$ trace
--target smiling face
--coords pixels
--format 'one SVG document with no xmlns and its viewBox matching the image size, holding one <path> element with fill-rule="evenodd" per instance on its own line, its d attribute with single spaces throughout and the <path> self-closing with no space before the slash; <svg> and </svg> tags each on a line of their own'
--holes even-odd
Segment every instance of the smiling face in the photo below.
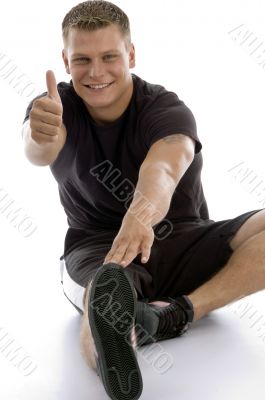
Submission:
<svg viewBox="0 0 265 400">
<path fill-rule="evenodd" d="M 67 73 L 71 75 L 74 88 L 76 92 L 83 100 L 92 117 L 99 123 L 104 123 L 111 122 L 118 118 L 124 112 L 128 105 L 132 95 L 133 87 L 132 77 L 130 71 L 135 65 L 135 55 L 134 46 L 131 44 L 129 49 L 126 49 L 126 42 L 117 25 L 112 24 L 106 27 L 98 29 L 94 31 L 88 31 L 77 29 L 70 29 L 62 54 Z"/>
</svg>

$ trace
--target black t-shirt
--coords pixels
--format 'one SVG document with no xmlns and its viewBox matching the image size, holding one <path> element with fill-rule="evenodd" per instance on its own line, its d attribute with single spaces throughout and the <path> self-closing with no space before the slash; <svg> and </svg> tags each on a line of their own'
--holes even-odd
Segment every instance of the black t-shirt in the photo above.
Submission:
<svg viewBox="0 0 265 400">
<path fill-rule="evenodd" d="M 188 221 L 199 218 L 209 219 L 207 204 L 204 195 L 201 180 L 202 159 L 201 150 L 202 146 L 197 134 L 196 123 L 193 115 L 189 108 L 178 97 L 174 92 L 168 91 L 162 86 L 147 82 L 132 73 L 133 83 L 133 93 L 129 105 L 123 114 L 115 122 L 105 125 L 98 125 L 91 117 L 82 99 L 75 91 L 72 83 L 61 82 L 57 85 L 63 106 L 63 121 L 66 127 L 67 135 L 66 141 L 56 160 L 50 165 L 50 169 L 58 184 L 60 200 L 66 214 L 69 227 L 65 252 L 84 236 L 86 228 L 118 229 L 131 202 L 133 193 L 137 183 L 139 169 L 153 143 L 169 134 L 183 133 L 195 139 L 196 143 L 194 159 L 177 186 L 173 195 L 168 213 L 165 218 L 173 223 Z M 44 92 L 32 100 L 27 109 L 24 123 L 29 117 L 29 113 L 32 107 L 32 103 L 36 98 L 48 94 Z"/>
</svg>

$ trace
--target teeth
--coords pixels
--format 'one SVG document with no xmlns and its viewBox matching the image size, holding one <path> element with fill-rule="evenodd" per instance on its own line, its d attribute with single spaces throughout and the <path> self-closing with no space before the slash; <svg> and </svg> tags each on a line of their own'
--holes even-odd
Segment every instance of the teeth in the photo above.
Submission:
<svg viewBox="0 0 265 400">
<path fill-rule="evenodd" d="M 95 89 L 99 89 L 104 88 L 110 85 L 110 83 L 106 83 L 108 84 L 96 85 L 88 85 L 90 88 Z"/>
</svg>

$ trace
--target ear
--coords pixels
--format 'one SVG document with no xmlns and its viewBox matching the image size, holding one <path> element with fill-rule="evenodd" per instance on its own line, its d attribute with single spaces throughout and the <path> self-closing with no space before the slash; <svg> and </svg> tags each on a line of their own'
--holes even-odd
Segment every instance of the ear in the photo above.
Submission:
<svg viewBox="0 0 265 400">
<path fill-rule="evenodd" d="M 129 53 L 129 68 L 134 68 L 135 66 L 135 48 L 133 44 L 131 44 L 131 47 Z"/>
<path fill-rule="evenodd" d="M 62 56 L 64 63 L 67 74 L 70 74 L 70 72 L 68 58 L 67 58 L 65 50 L 63 48 L 62 52 Z"/>
</svg>

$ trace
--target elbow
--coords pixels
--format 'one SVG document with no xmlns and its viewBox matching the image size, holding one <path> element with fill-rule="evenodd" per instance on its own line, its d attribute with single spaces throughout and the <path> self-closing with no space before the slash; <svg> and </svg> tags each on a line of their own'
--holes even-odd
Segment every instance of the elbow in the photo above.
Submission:
<svg viewBox="0 0 265 400">
<path fill-rule="evenodd" d="M 185 153 L 184 154 L 185 161 L 188 167 L 187 168 L 189 167 L 194 159 L 195 154 L 194 149 L 189 147 L 190 148 L 187 148 Z"/>
</svg>

